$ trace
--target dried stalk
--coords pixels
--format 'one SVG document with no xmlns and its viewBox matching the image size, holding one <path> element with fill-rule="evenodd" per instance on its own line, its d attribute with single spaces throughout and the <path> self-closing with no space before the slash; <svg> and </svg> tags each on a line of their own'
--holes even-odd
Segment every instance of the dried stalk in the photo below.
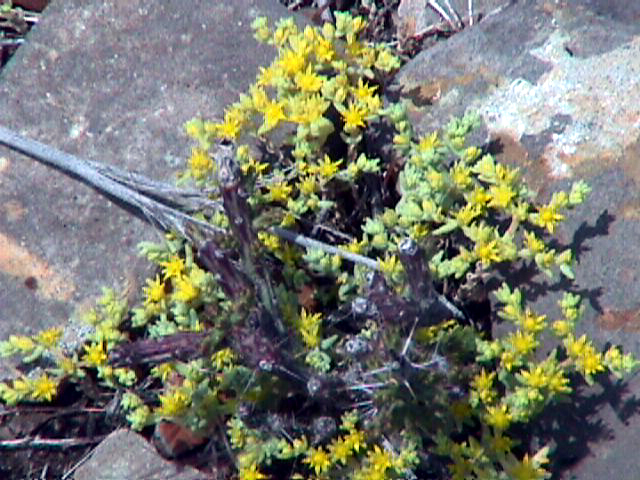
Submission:
<svg viewBox="0 0 640 480">
<path fill-rule="evenodd" d="M 188 238 L 188 225 L 194 226 L 210 234 L 224 234 L 224 230 L 184 213 L 179 207 L 193 211 L 206 207 L 220 208 L 219 204 L 208 199 L 204 193 L 191 190 L 178 189 L 146 178 L 140 175 L 124 171 L 112 166 L 106 166 L 77 157 L 36 141 L 24 137 L 0 125 L 0 144 L 26 155 L 44 164 L 55 168 L 86 183 L 100 192 L 141 212 L 154 224 L 167 231 L 173 230 Z"/>
</svg>

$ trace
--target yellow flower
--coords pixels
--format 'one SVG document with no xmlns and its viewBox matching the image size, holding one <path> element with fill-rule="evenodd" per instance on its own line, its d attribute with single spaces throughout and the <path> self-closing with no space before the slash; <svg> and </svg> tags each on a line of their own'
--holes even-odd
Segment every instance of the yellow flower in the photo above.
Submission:
<svg viewBox="0 0 640 480">
<path fill-rule="evenodd" d="M 589 376 L 605 370 L 604 366 L 602 362 L 602 354 L 599 353 L 592 349 L 576 360 L 576 365 L 580 371 L 581 370 L 584 375 Z"/>
<path fill-rule="evenodd" d="M 343 249 L 344 248 L 351 253 L 360 254 L 363 252 L 363 247 L 364 249 L 366 241 L 358 241 L 357 239 L 353 239 L 349 244 L 343 245 Z"/>
<path fill-rule="evenodd" d="M 357 99 L 366 103 L 366 99 L 374 95 L 375 92 L 378 87 L 374 85 L 375 86 L 370 86 L 367 84 L 365 84 L 362 77 L 359 77 L 357 86 L 353 90 L 354 95 Z"/>
<path fill-rule="evenodd" d="M 11 346 L 13 348 L 23 353 L 28 353 L 32 351 L 35 347 L 35 342 L 31 338 L 26 336 L 22 336 L 10 335 L 8 342 Z"/>
<path fill-rule="evenodd" d="M 373 450 L 368 452 L 367 459 L 371 468 L 377 472 L 383 473 L 392 466 L 392 459 L 391 454 L 387 451 L 381 449 L 378 445 L 374 445 Z"/>
<path fill-rule="evenodd" d="M 350 432 L 345 438 L 345 443 L 353 450 L 357 453 L 359 452 L 361 448 L 366 448 L 365 436 L 363 431 L 358 430 L 354 428 L 350 430 Z"/>
<path fill-rule="evenodd" d="M 472 183 L 471 179 L 470 170 L 465 166 L 457 162 L 451 170 L 451 178 L 456 186 L 461 189 L 465 189 L 469 187 Z"/>
<path fill-rule="evenodd" d="M 312 176 L 306 176 L 302 180 L 298 182 L 298 187 L 301 193 L 305 195 L 310 195 L 316 192 L 317 186 L 316 178 Z"/>
<path fill-rule="evenodd" d="M 602 354 L 597 352 L 593 346 L 587 342 L 586 335 L 584 335 L 576 340 L 570 336 L 564 340 L 564 344 L 567 350 L 568 355 L 574 360 L 577 369 L 581 371 L 587 377 L 599 372 L 604 371 L 604 366 L 602 362 Z"/>
<path fill-rule="evenodd" d="M 532 232 L 524 232 L 524 234 L 527 247 L 531 252 L 536 253 L 540 253 L 544 251 L 545 246 L 543 241 L 536 237 L 536 235 Z"/>
<path fill-rule="evenodd" d="M 329 179 L 335 175 L 339 169 L 340 164 L 342 163 L 342 159 L 334 162 L 332 162 L 328 155 L 325 154 L 323 160 L 316 166 L 311 169 L 312 173 L 318 173 L 322 178 Z"/>
<path fill-rule="evenodd" d="M 373 68 L 376 61 L 376 52 L 375 48 L 372 48 L 368 46 L 364 46 L 361 50 L 360 48 L 359 57 L 354 60 L 362 67 L 369 69 Z"/>
<path fill-rule="evenodd" d="M 496 374 L 495 372 L 487 373 L 484 368 L 483 368 L 479 374 L 476 374 L 472 382 L 472 386 L 476 394 L 481 401 L 486 404 L 491 403 L 496 394 L 495 390 L 493 388 L 493 384 Z"/>
<path fill-rule="evenodd" d="M 528 354 L 536 348 L 538 344 L 532 332 L 523 332 L 519 330 L 514 333 L 509 335 L 506 340 L 507 342 L 511 344 L 514 350 L 515 354 L 523 356 Z"/>
<path fill-rule="evenodd" d="M 514 352 L 510 351 L 504 351 L 501 355 L 500 362 L 502 367 L 508 371 L 512 370 L 516 364 L 516 358 Z M 521 362 L 517 362 L 518 364 Z"/>
<path fill-rule="evenodd" d="M 307 452 L 307 455 L 303 462 L 309 464 L 310 468 L 314 470 L 316 475 L 323 473 L 328 470 L 331 465 L 331 461 L 328 454 L 324 449 L 320 447 L 321 448 L 313 448 Z"/>
<path fill-rule="evenodd" d="M 402 271 L 402 267 L 396 255 L 392 255 L 386 254 L 384 259 L 378 259 L 378 263 L 382 271 L 386 275 L 391 275 L 396 274 Z"/>
<path fill-rule="evenodd" d="M 495 167 L 495 176 L 498 182 L 506 184 L 512 184 L 515 180 L 518 173 L 518 169 L 511 169 L 501 164 L 497 164 Z"/>
<path fill-rule="evenodd" d="M 496 240 L 491 241 L 479 241 L 475 244 L 474 248 L 474 252 L 477 257 L 483 264 L 487 265 L 493 262 L 501 262 L 498 245 Z"/>
<path fill-rule="evenodd" d="M 161 303 L 166 297 L 165 285 L 160 279 L 157 274 L 154 280 L 148 279 L 146 280 L 147 286 L 143 288 L 146 297 L 145 301 L 145 305 Z"/>
<path fill-rule="evenodd" d="M 32 381 L 32 388 L 31 397 L 35 400 L 42 400 L 51 401 L 55 395 L 57 391 L 57 383 L 45 374 Z"/>
<path fill-rule="evenodd" d="M 177 255 L 173 254 L 168 261 L 161 262 L 160 265 L 164 267 L 163 270 L 163 277 L 166 281 L 167 278 L 180 278 L 185 272 L 185 264 L 183 259 Z M 164 286 L 163 291 L 164 293 Z"/>
<path fill-rule="evenodd" d="M 165 362 L 155 366 L 151 370 L 151 374 L 156 377 L 161 379 L 164 383 L 168 379 L 171 374 L 175 371 L 173 364 L 169 362 Z"/>
<path fill-rule="evenodd" d="M 305 67 L 306 61 L 305 56 L 301 54 L 288 49 L 286 49 L 281 55 L 278 61 L 278 64 L 285 73 L 291 76 L 293 76 L 297 73 L 302 71 Z"/>
<path fill-rule="evenodd" d="M 161 406 L 156 408 L 156 412 L 161 415 L 170 416 L 177 416 L 184 412 L 190 404 L 189 398 L 185 392 L 175 389 L 164 394 L 159 396 Z"/>
<path fill-rule="evenodd" d="M 492 436 L 490 440 L 491 449 L 496 452 L 503 454 L 511 451 L 514 445 L 512 440 L 508 437 L 505 436 L 500 433 L 497 433 Z"/>
<path fill-rule="evenodd" d="M 306 71 L 301 71 L 296 73 L 294 79 L 296 85 L 302 92 L 311 93 L 315 93 L 319 91 L 323 85 L 324 79 L 323 77 L 318 75 L 312 70 L 312 66 L 308 65 Z"/>
<path fill-rule="evenodd" d="M 456 219 L 459 225 L 463 226 L 467 226 L 481 213 L 481 209 L 478 205 L 474 205 L 470 203 L 468 203 L 456 213 Z"/>
<path fill-rule="evenodd" d="M 247 114 L 239 105 L 235 104 L 226 110 L 225 109 L 224 121 L 220 123 L 214 123 L 210 125 L 204 125 L 207 131 L 211 130 L 218 138 L 234 140 L 245 124 L 247 120 Z"/>
<path fill-rule="evenodd" d="M 13 390 L 15 390 L 20 398 L 24 398 L 33 390 L 32 385 L 33 381 L 25 377 L 14 379 L 13 384 Z"/>
<path fill-rule="evenodd" d="M 277 64 L 273 64 L 266 68 L 260 67 L 260 71 L 257 77 L 257 86 L 275 86 L 282 77 L 283 73 Z"/>
<path fill-rule="evenodd" d="M 313 50 L 312 42 L 314 41 L 314 36 L 316 35 L 311 34 L 311 30 L 307 29 L 306 33 L 295 35 L 290 36 L 289 40 L 289 44 L 293 52 L 297 53 L 305 58 L 309 56 Z"/>
<path fill-rule="evenodd" d="M 267 185 L 268 192 L 267 197 L 269 201 L 280 202 L 286 203 L 289 199 L 292 191 L 292 187 L 283 180 L 280 180 Z"/>
<path fill-rule="evenodd" d="M 537 389 L 542 389 L 546 387 L 550 379 L 548 375 L 544 370 L 542 366 L 538 365 L 534 368 L 530 368 L 527 372 L 527 370 L 521 372 L 520 377 L 522 382 L 526 385 L 532 388 Z"/>
<path fill-rule="evenodd" d="M 273 38 L 274 42 L 277 46 L 282 46 L 286 42 L 293 36 L 297 35 L 298 31 L 297 25 L 294 23 L 293 18 L 289 17 L 288 18 L 279 20 L 276 25 L 276 28 L 273 34 Z"/>
<path fill-rule="evenodd" d="M 250 87 L 249 91 L 251 106 L 254 109 L 258 111 L 263 112 L 266 107 L 270 101 L 265 90 L 260 86 L 255 84 Z"/>
<path fill-rule="evenodd" d="M 195 286 L 190 277 L 186 276 L 183 276 L 176 280 L 175 285 L 174 297 L 179 301 L 186 303 L 190 302 L 194 300 L 198 297 L 199 293 L 199 289 Z"/>
<path fill-rule="evenodd" d="M 536 254 L 534 258 L 536 262 L 541 268 L 545 269 L 549 269 L 554 265 L 555 261 L 555 252 L 556 251 L 552 250 L 544 253 Z"/>
<path fill-rule="evenodd" d="M 434 169 L 430 169 L 426 176 L 433 189 L 439 189 L 443 188 L 444 184 L 444 175 L 440 172 Z"/>
<path fill-rule="evenodd" d="M 256 173 L 259 177 L 263 172 L 269 168 L 269 163 L 263 162 L 258 162 L 253 156 L 248 156 L 248 158 L 245 162 L 241 164 L 241 168 L 242 172 L 246 175 L 252 171 Z"/>
<path fill-rule="evenodd" d="M 321 313 L 309 314 L 305 308 L 303 308 L 300 315 L 300 330 L 304 343 L 310 348 L 314 348 L 320 343 L 320 327 L 322 323 L 322 317 Z"/>
<path fill-rule="evenodd" d="M 586 335 L 583 335 L 581 338 L 576 340 L 575 338 L 571 336 L 566 339 L 564 343 L 568 354 L 572 357 L 578 357 L 582 355 L 587 351 L 588 347 L 587 342 Z"/>
<path fill-rule="evenodd" d="M 481 187 L 476 187 L 471 193 L 468 198 L 468 202 L 471 204 L 476 205 L 483 207 L 488 203 L 491 198 L 491 196 L 487 193 L 485 189 Z"/>
<path fill-rule="evenodd" d="M 508 411 L 507 405 L 500 405 L 498 406 L 487 406 L 487 411 L 485 415 L 485 419 L 488 424 L 499 430 L 506 430 L 509 426 L 512 420 L 512 415 Z"/>
<path fill-rule="evenodd" d="M 42 345 L 49 348 L 57 346 L 62 336 L 62 327 L 55 327 L 39 332 L 35 340 Z"/>
<path fill-rule="evenodd" d="M 239 474 L 239 480 L 260 480 L 268 478 L 268 477 L 259 471 L 257 465 L 253 462 L 249 467 L 245 468 L 241 468 Z"/>
<path fill-rule="evenodd" d="M 94 343 L 92 345 L 84 347 L 86 352 L 83 358 L 83 360 L 91 366 L 97 367 L 105 365 L 107 361 L 107 355 L 105 351 L 104 342 Z"/>
<path fill-rule="evenodd" d="M 365 110 L 361 108 L 354 103 L 350 103 L 349 107 L 341 113 L 345 123 L 345 131 L 349 132 L 357 130 L 360 127 L 365 127 L 364 118 L 366 114 Z"/>
<path fill-rule="evenodd" d="M 526 454 L 521 462 L 515 461 L 505 469 L 508 477 L 513 480 L 543 480 L 548 478 L 548 473 L 542 468 L 540 468 L 534 460 L 530 458 L 528 454 Z"/>
<path fill-rule="evenodd" d="M 437 132 L 432 132 L 431 134 L 427 134 L 420 138 L 418 145 L 418 151 L 421 153 L 425 153 L 433 150 L 440 146 L 440 142 L 439 141 Z"/>
<path fill-rule="evenodd" d="M 314 52 L 317 62 L 331 62 L 335 57 L 335 51 L 333 45 L 331 41 L 323 37 L 319 37 L 315 39 L 314 48 Z"/>
<path fill-rule="evenodd" d="M 347 443 L 343 437 L 339 437 L 338 439 L 334 439 L 329 446 L 329 452 L 333 461 L 343 463 L 341 464 L 346 465 L 347 461 L 351 455 L 351 446 Z"/>
<path fill-rule="evenodd" d="M 503 208 L 507 208 L 516 194 L 510 186 L 506 184 L 502 183 L 500 185 L 490 187 L 490 192 L 491 200 L 488 206 Z"/>
<path fill-rule="evenodd" d="M 481 155 L 482 151 L 480 148 L 475 146 L 472 146 L 467 148 L 464 152 L 463 160 L 466 162 L 472 162 L 476 160 Z"/>
<path fill-rule="evenodd" d="M 375 63 L 375 67 L 383 71 L 387 72 L 400 67 L 400 60 L 395 56 L 386 48 L 383 48 L 378 51 L 378 55 Z"/>
<path fill-rule="evenodd" d="M 563 371 L 556 371 L 551 377 L 548 382 L 547 387 L 551 392 L 558 393 L 570 393 L 571 389 L 568 385 L 569 379 L 565 377 Z"/>
<path fill-rule="evenodd" d="M 196 180 L 204 178 L 207 174 L 211 172 L 213 167 L 213 164 L 211 159 L 206 151 L 200 148 L 192 148 L 191 156 L 188 161 L 190 171 L 192 175 Z"/>
<path fill-rule="evenodd" d="M 280 102 L 274 102 L 270 101 L 263 109 L 264 121 L 261 131 L 269 131 L 276 127 L 279 123 L 281 121 L 286 119 L 283 108 L 283 104 Z"/>
<path fill-rule="evenodd" d="M 327 109 L 330 103 L 326 100 L 319 94 L 315 94 L 307 97 L 304 103 L 304 108 L 306 112 L 306 122 L 311 123 L 321 118 L 324 113 Z"/>
<path fill-rule="evenodd" d="M 564 219 L 564 215 L 557 213 L 556 205 L 546 205 L 538 208 L 538 214 L 533 215 L 533 220 L 535 224 L 543 228 L 546 228 L 549 233 L 553 234 L 555 230 L 556 224 Z"/>
<path fill-rule="evenodd" d="M 546 315 L 541 315 L 537 316 L 529 309 L 527 309 L 524 315 L 524 318 L 520 319 L 520 323 L 523 329 L 529 332 L 537 333 L 543 330 L 546 326 Z"/>
<path fill-rule="evenodd" d="M 573 325 L 569 322 L 565 320 L 560 320 L 553 322 L 552 327 L 556 336 L 560 337 L 564 337 L 571 333 L 573 329 Z"/>
<path fill-rule="evenodd" d="M 235 356 L 233 351 L 229 348 L 223 348 L 212 355 L 211 359 L 213 364 L 217 370 L 222 370 L 232 365 Z"/>
<path fill-rule="evenodd" d="M 275 235 L 270 233 L 264 232 L 258 232 L 258 239 L 270 250 L 275 251 L 279 249 L 280 245 L 280 238 Z"/>
<path fill-rule="evenodd" d="M 353 88 L 352 91 L 357 103 L 365 106 L 367 111 L 372 114 L 378 111 L 382 107 L 381 101 L 379 96 L 374 94 L 374 93 L 378 86 L 369 86 L 365 84 L 362 78 L 359 78 L 357 87 Z"/>
</svg>

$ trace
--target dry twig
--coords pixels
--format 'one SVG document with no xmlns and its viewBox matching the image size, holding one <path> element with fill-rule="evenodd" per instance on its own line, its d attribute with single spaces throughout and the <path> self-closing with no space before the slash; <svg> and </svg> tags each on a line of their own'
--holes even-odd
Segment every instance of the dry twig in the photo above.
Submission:
<svg viewBox="0 0 640 480">
<path fill-rule="evenodd" d="M 0 450 L 3 449 L 11 450 L 31 448 L 61 448 L 63 449 L 75 447 L 80 447 L 100 443 L 107 435 L 97 435 L 99 436 L 86 437 L 64 438 L 54 439 L 37 437 L 26 437 L 10 440 L 4 440 L 0 441 Z"/>
</svg>

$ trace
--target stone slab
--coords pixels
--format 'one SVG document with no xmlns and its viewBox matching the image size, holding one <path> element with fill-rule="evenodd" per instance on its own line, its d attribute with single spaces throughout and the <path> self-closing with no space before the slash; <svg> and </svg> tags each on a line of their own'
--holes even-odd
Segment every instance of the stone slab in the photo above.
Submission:
<svg viewBox="0 0 640 480">
<path fill-rule="evenodd" d="M 80 466 L 74 473 L 73 480 L 105 480 L 128 479 L 163 480 L 207 480 L 212 477 L 204 474 L 193 468 L 168 461 L 159 456 L 154 447 L 148 443 L 146 439 L 140 435 L 125 429 L 113 431 L 92 453 L 88 460 Z"/>
<path fill-rule="evenodd" d="M 578 328 L 602 347 L 609 343 L 621 345 L 628 352 L 640 356 L 640 227 L 640 170 L 638 166 L 640 138 L 640 87 L 637 73 L 640 69 L 640 4 L 621 1 L 585 1 L 549 2 L 543 1 L 515 2 L 499 13 L 417 55 L 398 74 L 395 87 L 400 96 L 410 100 L 411 116 L 420 133 L 429 132 L 469 110 L 480 112 L 484 125 L 473 141 L 488 145 L 498 160 L 518 168 L 541 201 L 547 201 L 552 193 L 581 178 L 594 189 L 587 202 L 571 212 L 556 232 L 557 249 L 571 248 L 577 257 L 576 283 L 550 279 L 526 269 L 508 277 L 509 285 L 521 287 L 532 307 L 552 319 L 560 313 L 556 304 L 563 291 L 569 290 L 584 297 L 585 315 Z M 589 480 L 603 477 L 636 478 L 640 469 L 640 461 L 633 450 L 640 440 L 637 394 L 640 378 L 636 375 L 619 382 L 600 379 L 604 384 L 592 388 L 580 387 L 575 403 L 553 407 L 537 433 L 552 441 L 555 478 Z"/>
</svg>

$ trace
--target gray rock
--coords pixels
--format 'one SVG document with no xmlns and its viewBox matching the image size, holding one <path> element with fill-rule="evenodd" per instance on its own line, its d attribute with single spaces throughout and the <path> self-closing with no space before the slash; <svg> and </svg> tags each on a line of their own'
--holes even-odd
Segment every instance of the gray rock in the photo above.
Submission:
<svg viewBox="0 0 640 480">
<path fill-rule="evenodd" d="M 163 459 L 144 437 L 125 429 L 121 429 L 113 432 L 97 446 L 87 461 L 78 467 L 74 474 L 74 480 L 118 480 L 127 479 L 134 480 L 138 479 L 153 480 L 206 480 L 211 478 L 190 467 L 182 466 L 170 461 Z"/>
<path fill-rule="evenodd" d="M 622 345 L 625 351 L 640 354 L 640 310 L 637 303 L 640 296 L 640 214 L 638 143 L 640 119 L 640 4 L 621 1 L 588 1 L 549 2 L 521 1 L 419 54 L 406 65 L 395 79 L 396 94 L 411 100 L 410 113 L 419 133 L 431 132 L 468 110 L 479 111 L 485 124 L 474 140 L 488 145 L 498 160 L 520 168 L 525 179 L 538 195 L 539 200 L 547 201 L 552 193 L 578 179 L 586 180 L 594 190 L 586 203 L 570 213 L 567 220 L 555 234 L 562 248 L 572 247 L 578 261 L 575 284 L 564 283 L 525 271 L 507 278 L 511 286 L 521 286 L 534 309 L 552 319 L 559 315 L 557 300 L 566 288 L 584 297 L 585 314 L 579 328 L 602 347 L 608 342 Z M 542 429 L 556 447 L 554 471 L 564 471 L 563 477 L 587 480 L 611 476 L 615 478 L 634 478 L 640 469 L 640 461 L 631 448 L 640 441 L 640 421 L 634 413 L 638 402 L 633 395 L 640 383 L 637 377 L 631 377 L 625 386 L 585 390 L 577 404 L 555 407 Z"/>
<path fill-rule="evenodd" d="M 586 179 L 594 189 L 587 203 L 574 211 L 557 233 L 559 242 L 574 249 L 579 262 L 572 291 L 585 296 L 586 314 L 580 328 L 602 345 L 609 341 L 639 355 L 640 239 L 639 97 L 640 3 L 623 1 L 569 0 L 562 2 L 532 0 L 518 2 L 423 52 L 402 69 L 395 83 L 395 95 L 412 99 L 411 115 L 421 133 L 440 127 L 451 117 L 471 108 L 480 112 L 486 125 L 476 136 L 477 142 L 489 142 L 498 159 L 521 168 L 523 175 L 543 200 L 574 179 Z M 251 82 L 259 65 L 267 64 L 274 52 L 254 42 L 248 25 L 257 12 L 275 19 L 287 12 L 274 1 L 240 0 L 225 2 L 110 2 L 59 0 L 48 7 L 40 23 L 0 77 L 0 124 L 66 151 L 167 180 L 188 154 L 190 143 L 179 126 L 195 115 L 216 116 Z M 3 149 L 0 153 L 0 252 L 0 339 L 12 333 L 31 333 L 63 322 L 82 311 L 87 299 L 95 298 L 102 284 L 120 285 L 127 279 L 133 292 L 138 292 L 147 267 L 134 253 L 137 241 L 157 237 L 154 230 L 75 181 Z M 578 404 L 554 407 L 543 432 L 555 442 L 558 479 L 636 478 L 640 463 L 634 450 L 640 439 L 637 399 L 631 394 L 640 386 L 637 377 L 625 384 L 583 391 Z M 521 286 L 538 312 L 556 316 L 558 291 L 570 286 L 526 273 L 509 278 L 512 285 Z M 142 442 L 138 448 L 119 441 L 102 468 L 106 474 L 117 459 L 129 451 L 152 462 L 151 447 Z M 83 478 L 140 478 L 138 471 L 117 477 L 98 477 L 97 471 Z M 139 442 L 137 435 L 119 432 Z"/>
</svg>

